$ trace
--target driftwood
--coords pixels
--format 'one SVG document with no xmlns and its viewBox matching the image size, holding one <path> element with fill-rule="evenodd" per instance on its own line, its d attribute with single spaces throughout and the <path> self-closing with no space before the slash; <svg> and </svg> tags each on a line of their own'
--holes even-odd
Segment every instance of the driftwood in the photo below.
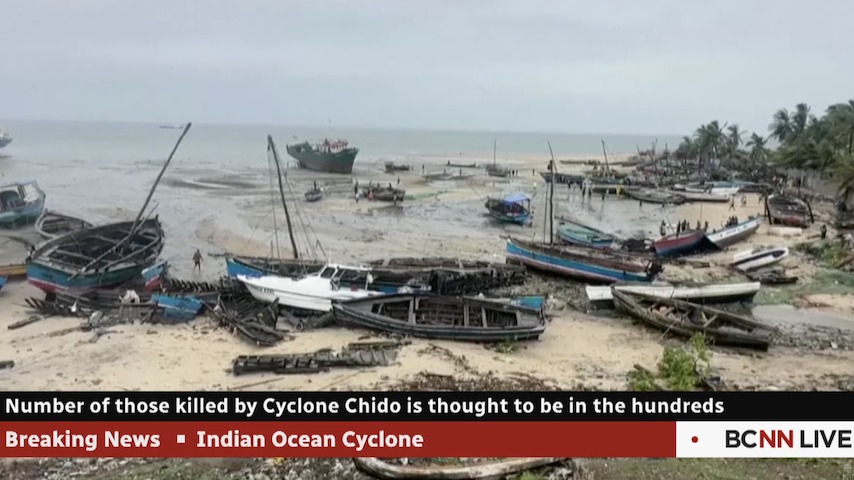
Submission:
<svg viewBox="0 0 854 480">
<path fill-rule="evenodd" d="M 375 478 L 383 480 L 415 479 L 448 480 L 498 479 L 508 475 L 552 464 L 565 459 L 552 456 L 551 458 L 527 458 L 507 459 L 499 461 L 465 466 L 406 466 L 387 463 L 377 458 L 353 458 L 354 465 L 360 471 Z"/>
</svg>

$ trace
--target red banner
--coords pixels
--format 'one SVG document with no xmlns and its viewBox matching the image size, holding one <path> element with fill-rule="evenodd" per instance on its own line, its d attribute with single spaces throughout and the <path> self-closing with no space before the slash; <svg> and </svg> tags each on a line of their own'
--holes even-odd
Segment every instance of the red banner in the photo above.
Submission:
<svg viewBox="0 0 854 480">
<path fill-rule="evenodd" d="M 2 426 L 2 457 L 349 457 L 676 457 L 676 422 L 258 422 L 4 422 Z"/>
</svg>

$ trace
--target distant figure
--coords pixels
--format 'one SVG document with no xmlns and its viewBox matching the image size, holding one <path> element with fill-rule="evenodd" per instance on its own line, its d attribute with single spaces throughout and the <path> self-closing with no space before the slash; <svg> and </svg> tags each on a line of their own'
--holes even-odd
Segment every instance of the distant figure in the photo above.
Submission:
<svg viewBox="0 0 854 480">
<path fill-rule="evenodd" d="M 400 179 L 398 176 L 397 180 L 397 184 L 399 187 L 400 183 Z"/>
<path fill-rule="evenodd" d="M 359 190 L 358 181 L 354 186 L 354 194 L 358 199 Z"/>
<path fill-rule="evenodd" d="M 745 194 L 742 194 L 741 201 L 741 205 L 742 207 L 746 206 L 747 203 L 747 199 Z"/>
<path fill-rule="evenodd" d="M 422 176 L 425 172 L 425 165 L 422 164 Z"/>
<path fill-rule="evenodd" d="M 643 204 L 643 201 L 639 199 L 639 208 L 642 208 Z"/>
<path fill-rule="evenodd" d="M 708 227 L 709 225 L 708 221 L 705 221 L 703 229 L 704 231 L 708 231 Z"/>
<path fill-rule="evenodd" d="M 532 169 L 532 176 L 536 175 L 536 173 L 535 169 Z"/>
<path fill-rule="evenodd" d="M 683 222 L 680 221 L 677 225 L 676 232 L 677 236 L 682 233 L 683 227 Z"/>
<path fill-rule="evenodd" d="M 820 231 L 821 239 L 825 239 L 827 234 L 827 226 L 823 224 L 821 227 Z"/>
<path fill-rule="evenodd" d="M 735 210 L 735 201 L 733 197 L 730 204 L 729 210 Z"/>
<path fill-rule="evenodd" d="M 459 176 L 462 176 L 463 175 L 462 168 L 460 168 L 459 171 Z"/>
<path fill-rule="evenodd" d="M 197 268 L 201 272 L 201 268 L 202 256 L 199 250 L 197 249 L 194 254 L 193 256 L 194 268 L 194 272 Z"/>
<path fill-rule="evenodd" d="M 666 236 L 666 221 L 664 220 L 662 220 L 660 227 L 660 234 L 662 237 Z"/>
</svg>

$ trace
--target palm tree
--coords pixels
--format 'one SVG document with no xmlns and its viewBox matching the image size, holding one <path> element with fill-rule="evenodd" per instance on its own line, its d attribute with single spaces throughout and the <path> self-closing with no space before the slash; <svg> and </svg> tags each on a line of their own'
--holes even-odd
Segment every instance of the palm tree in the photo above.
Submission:
<svg viewBox="0 0 854 480">
<path fill-rule="evenodd" d="M 726 146 L 727 153 L 730 160 L 733 159 L 736 153 L 743 142 L 742 137 L 745 133 L 740 128 L 738 124 L 732 124 L 727 127 Z"/>
<path fill-rule="evenodd" d="M 774 113 L 773 119 L 769 127 L 769 132 L 771 133 L 771 137 L 774 138 L 784 145 L 793 137 L 793 128 L 791 116 L 787 109 L 783 108 Z"/>
<path fill-rule="evenodd" d="M 810 107 L 805 103 L 800 103 L 796 105 L 796 111 L 791 115 L 792 140 L 796 140 L 802 137 L 806 132 L 809 127 L 817 122 L 816 118 L 810 113 Z"/>
<path fill-rule="evenodd" d="M 755 133 L 753 133 L 748 141 L 747 140 L 746 146 L 751 149 L 750 152 L 750 158 L 754 165 L 757 163 L 765 163 L 769 155 L 769 151 L 766 145 L 767 139 Z"/>
</svg>

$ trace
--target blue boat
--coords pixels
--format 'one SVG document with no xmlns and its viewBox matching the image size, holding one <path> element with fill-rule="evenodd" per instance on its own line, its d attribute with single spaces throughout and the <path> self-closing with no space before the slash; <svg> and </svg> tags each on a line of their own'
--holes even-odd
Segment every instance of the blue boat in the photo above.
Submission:
<svg viewBox="0 0 854 480">
<path fill-rule="evenodd" d="M 252 278 L 268 275 L 272 275 L 291 278 L 295 278 L 309 273 L 318 271 L 325 266 L 325 262 L 312 260 L 288 259 L 281 260 L 258 257 L 244 257 L 228 256 L 226 260 L 227 275 L 232 278 L 237 278 L 238 275 L 246 276 Z"/>
<path fill-rule="evenodd" d="M 559 239 L 564 243 L 584 247 L 598 249 L 609 249 L 615 240 L 614 236 L 596 230 L 580 226 L 568 225 L 559 225 L 556 233 Z"/>
<path fill-rule="evenodd" d="M 510 223 L 522 225 L 526 224 L 531 216 L 530 207 L 531 198 L 527 195 L 523 193 L 517 193 L 505 197 L 502 199 L 488 198 L 485 205 L 490 215 L 499 221 L 505 223 Z"/>
<path fill-rule="evenodd" d="M 24 181 L 0 185 L 0 226 L 13 228 L 19 226 L 35 223 L 44 211 L 46 194 L 40 189 L 35 181 Z"/>
<path fill-rule="evenodd" d="M 170 265 L 165 260 L 143 270 L 141 271 L 145 290 L 150 291 L 158 290 L 161 286 L 168 273 Z"/>
<path fill-rule="evenodd" d="M 205 307 L 205 303 L 201 300 L 193 296 L 171 296 L 159 294 L 153 294 L 150 299 L 163 309 L 162 315 L 167 318 L 171 318 L 188 321 L 194 319 Z"/>
<path fill-rule="evenodd" d="M 510 304 L 522 306 L 533 309 L 538 310 L 543 308 L 546 300 L 544 296 L 515 296 L 510 298 Z"/>
<path fill-rule="evenodd" d="M 506 245 L 505 260 L 522 264 L 529 268 L 559 275 L 570 278 L 609 283 L 630 281 L 635 282 L 651 282 L 661 270 L 661 264 L 652 261 L 647 267 L 628 260 L 591 251 L 590 252 L 576 251 L 547 245 L 535 244 L 513 239 L 508 239 Z"/>
<path fill-rule="evenodd" d="M 0 291 L 1 291 L 5 284 L 7 280 L 6 277 L 4 277 L 0 276 Z"/>
</svg>

